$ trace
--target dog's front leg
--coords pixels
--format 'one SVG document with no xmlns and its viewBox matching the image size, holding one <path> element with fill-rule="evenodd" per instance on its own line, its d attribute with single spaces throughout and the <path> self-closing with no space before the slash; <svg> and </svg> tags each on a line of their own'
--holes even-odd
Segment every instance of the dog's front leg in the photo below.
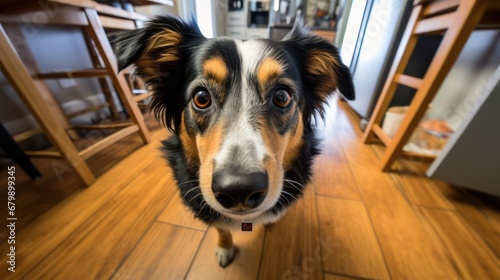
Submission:
<svg viewBox="0 0 500 280">
<path fill-rule="evenodd" d="M 221 267 L 226 267 L 233 259 L 235 253 L 235 249 L 233 243 L 232 236 L 229 230 L 218 228 L 216 228 L 219 234 L 218 245 L 216 252 L 216 257 L 217 255 L 218 262 Z"/>
</svg>

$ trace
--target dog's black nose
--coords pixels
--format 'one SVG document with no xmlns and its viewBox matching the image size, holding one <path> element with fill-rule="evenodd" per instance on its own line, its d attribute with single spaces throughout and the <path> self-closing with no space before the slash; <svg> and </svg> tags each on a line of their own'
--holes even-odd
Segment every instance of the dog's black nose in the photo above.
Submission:
<svg viewBox="0 0 500 280">
<path fill-rule="evenodd" d="M 237 206 L 241 204 L 242 207 L 251 209 L 256 207 L 261 204 L 267 194 L 268 188 L 268 176 L 266 172 L 255 172 L 247 174 L 233 174 L 222 171 L 213 174 L 212 183 L 212 190 L 218 202 L 224 207 L 229 209 Z"/>
</svg>

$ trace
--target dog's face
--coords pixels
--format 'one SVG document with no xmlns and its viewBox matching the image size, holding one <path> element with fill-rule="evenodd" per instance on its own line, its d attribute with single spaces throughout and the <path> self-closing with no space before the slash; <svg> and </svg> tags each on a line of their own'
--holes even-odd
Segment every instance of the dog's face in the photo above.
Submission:
<svg viewBox="0 0 500 280">
<path fill-rule="evenodd" d="M 279 204 L 283 204 L 287 192 L 283 187 L 286 171 L 293 168 L 304 149 L 305 133 L 311 134 L 311 119 L 315 113 L 322 112 L 322 105 L 328 95 L 338 87 L 347 99 L 355 98 L 349 69 L 341 63 L 337 50 L 330 43 L 318 37 L 309 35 L 298 26 L 284 41 L 279 42 L 265 39 L 242 41 L 229 38 L 205 39 L 196 26 L 171 17 L 158 17 L 143 28 L 122 34 L 113 42 L 120 69 L 134 63 L 136 67 L 136 72 L 154 92 L 152 107 L 168 128 L 174 131 L 182 150 L 177 157 L 182 157 L 189 170 L 195 170 L 197 183 L 192 197 L 207 203 L 209 207 L 225 217 L 240 221 L 249 221 Z M 180 176 L 176 176 L 180 186 L 184 183 Z M 174 165 L 178 159 L 170 160 Z"/>
</svg>

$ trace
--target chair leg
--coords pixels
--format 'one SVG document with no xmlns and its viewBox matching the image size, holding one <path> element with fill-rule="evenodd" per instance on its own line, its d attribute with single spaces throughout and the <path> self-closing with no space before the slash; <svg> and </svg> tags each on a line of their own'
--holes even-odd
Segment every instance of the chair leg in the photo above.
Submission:
<svg viewBox="0 0 500 280">
<path fill-rule="evenodd" d="M 119 114 L 114 101 L 112 93 L 110 89 L 107 80 L 103 77 L 99 77 L 98 80 L 106 101 L 109 105 L 109 109 L 112 117 L 114 118 L 118 118 Z M 99 56 L 95 48 L 89 35 L 84 32 L 84 37 L 90 57 L 94 66 L 94 68 L 98 68 L 102 67 Z"/>
<path fill-rule="evenodd" d="M 109 73 L 114 84 L 117 92 L 121 99 L 133 122 L 138 125 L 140 135 L 144 144 L 150 143 L 150 136 L 142 115 L 138 107 L 135 103 L 132 97 L 132 94 L 129 88 L 123 73 L 117 74 L 117 66 L 115 56 L 100 22 L 96 11 L 92 9 L 84 9 L 89 23 L 87 30 L 94 41 L 99 52 L 107 69 L 109 69 Z"/>
<path fill-rule="evenodd" d="M 12 138 L 6 129 L 0 123 L 0 147 L 2 147 L 8 155 L 10 157 L 29 175 L 31 179 L 35 179 L 41 177 L 39 172 L 23 151 Z"/>
<path fill-rule="evenodd" d="M 35 73 L 40 73 L 39 66 L 32 52 L 29 47 L 27 42 L 23 36 L 17 34 L 22 34 L 22 30 L 21 25 L 10 23 L 2 24 L 9 33 L 14 32 L 10 36 L 16 35 L 15 40 L 16 44 L 15 48 L 18 55 L 24 63 L 23 64 L 28 70 L 28 72 Z M 70 121 L 67 117 L 62 108 L 46 85 L 44 81 L 36 79 L 34 81 L 45 101 L 50 106 L 52 111 L 68 134 L 70 138 L 74 140 L 79 139 L 78 133 L 68 129 L 72 127 Z"/>
<path fill-rule="evenodd" d="M 362 139 L 363 143 L 367 144 L 371 142 L 373 135 L 374 137 L 373 127 L 376 123 L 379 126 L 383 118 L 394 95 L 397 85 L 394 81 L 395 75 L 398 73 L 403 73 L 408 63 L 417 41 L 418 37 L 412 34 L 416 24 L 416 23 L 421 17 L 422 6 L 420 5 L 413 9 L 404 34 L 402 38 L 392 66 L 387 78 L 381 94 Z"/>
<path fill-rule="evenodd" d="M 87 186 L 90 186 L 96 179 L 85 162 L 80 156 L 78 151 L 71 141 L 57 118 L 45 102 L 39 90 L 14 49 L 1 24 L 0 25 L 0 66 L 7 79 L 16 90 L 20 97 L 31 112 L 53 144 L 71 165 L 79 175 Z"/>
<path fill-rule="evenodd" d="M 429 104 L 432 100 L 458 57 L 469 36 L 473 31 L 481 19 L 487 7 L 486 3 L 475 0 L 462 1 L 453 22 L 448 29 L 432 62 L 424 78 L 421 86 L 416 93 L 405 116 L 401 125 L 393 139 L 383 155 L 380 167 L 384 171 L 389 171 L 393 163 L 401 154 L 404 146 L 417 126 L 425 112 Z"/>
</svg>

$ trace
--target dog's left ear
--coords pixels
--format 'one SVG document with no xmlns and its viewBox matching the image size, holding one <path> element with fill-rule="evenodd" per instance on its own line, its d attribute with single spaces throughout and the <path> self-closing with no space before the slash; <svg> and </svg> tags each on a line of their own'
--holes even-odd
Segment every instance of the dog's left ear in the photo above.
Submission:
<svg viewBox="0 0 500 280">
<path fill-rule="evenodd" d="M 318 36 L 311 34 L 300 20 L 295 25 L 292 30 L 282 41 L 284 47 L 292 54 L 302 70 L 302 75 L 304 87 L 309 92 L 306 94 L 313 94 L 309 98 L 313 100 L 315 109 L 318 109 L 322 102 L 326 100 L 327 96 L 331 94 L 337 89 L 341 92 L 344 97 L 349 100 L 354 100 L 355 96 L 355 92 L 351 74 L 349 68 L 342 62 L 337 48 L 330 42 Z"/>
</svg>

